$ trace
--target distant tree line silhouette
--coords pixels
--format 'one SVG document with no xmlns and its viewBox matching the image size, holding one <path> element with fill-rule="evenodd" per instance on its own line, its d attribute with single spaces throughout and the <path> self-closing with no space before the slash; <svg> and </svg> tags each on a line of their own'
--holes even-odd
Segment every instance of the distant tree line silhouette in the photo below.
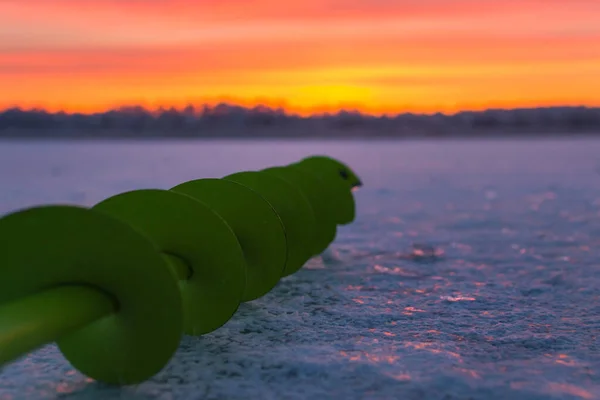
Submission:
<svg viewBox="0 0 600 400">
<path fill-rule="evenodd" d="M 377 116 L 346 110 L 331 114 L 321 114 L 304 117 L 264 106 L 249 108 L 228 104 L 220 104 L 213 106 L 188 106 L 182 109 L 168 108 L 149 110 L 138 106 L 121 108 L 98 113 L 87 114 L 59 112 L 53 113 L 38 109 L 26 110 L 15 108 L 0 111 L 0 137 L 87 138 L 244 138 L 266 137 L 275 138 L 370 138 L 437 137 L 511 135 L 538 135 L 595 134 L 600 133 L 600 108 L 580 107 L 559 107 L 508 109 L 492 109 L 484 111 L 466 111 L 453 114 L 416 114 L 410 113 Z"/>
</svg>

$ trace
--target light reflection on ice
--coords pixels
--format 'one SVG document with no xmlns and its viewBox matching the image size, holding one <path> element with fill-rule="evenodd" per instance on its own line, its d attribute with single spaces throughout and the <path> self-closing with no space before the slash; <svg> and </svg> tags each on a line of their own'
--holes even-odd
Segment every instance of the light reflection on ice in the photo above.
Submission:
<svg viewBox="0 0 600 400">
<path fill-rule="evenodd" d="M 460 354 L 440 348 L 440 344 L 436 343 L 418 342 L 405 342 L 403 346 L 417 350 L 421 350 L 435 354 L 439 354 L 443 355 L 448 356 L 455 359 L 459 362 L 463 362 L 462 358 L 461 358 Z"/>
<path fill-rule="evenodd" d="M 450 302 L 469 301 L 473 301 L 477 300 L 473 297 L 466 296 L 462 296 L 458 295 L 460 296 L 441 296 L 440 299 L 443 300 Z"/>
</svg>

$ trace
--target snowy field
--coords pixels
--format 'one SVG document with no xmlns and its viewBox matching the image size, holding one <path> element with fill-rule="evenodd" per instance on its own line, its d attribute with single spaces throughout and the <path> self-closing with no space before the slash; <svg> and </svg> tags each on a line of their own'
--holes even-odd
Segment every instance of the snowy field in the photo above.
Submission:
<svg viewBox="0 0 600 400">
<path fill-rule="evenodd" d="M 79 143 L 0 142 L 0 214 L 40 203 L 65 203 L 91 205 L 111 195 L 134 188 L 167 188 L 187 180 L 288 163 L 318 152 L 339 157 L 355 169 L 366 185 L 357 193 L 357 222 L 339 229 L 338 237 L 322 259 L 312 260 L 303 270 L 284 280 L 266 297 L 244 305 L 223 328 L 201 338 L 186 337 L 172 361 L 158 376 L 142 384 L 118 389 L 96 384 L 72 369 L 52 344 L 0 369 L 0 399 L 124 399 L 139 400 L 162 399 L 445 399 L 600 399 L 600 141 L 564 141 L 396 142 L 229 142 Z"/>
</svg>

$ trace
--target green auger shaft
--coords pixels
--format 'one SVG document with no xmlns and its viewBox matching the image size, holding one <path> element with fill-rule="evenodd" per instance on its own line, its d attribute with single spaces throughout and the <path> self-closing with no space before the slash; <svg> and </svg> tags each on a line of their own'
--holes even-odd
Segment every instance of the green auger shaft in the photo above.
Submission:
<svg viewBox="0 0 600 400">
<path fill-rule="evenodd" d="M 272 289 L 282 277 L 297 271 L 309 259 L 323 251 L 335 238 L 336 226 L 349 223 L 354 219 L 355 207 L 351 191 L 362 183 L 347 166 L 329 157 L 315 156 L 287 166 L 233 174 L 220 179 L 201 179 L 183 183 L 169 190 L 151 189 L 131 191 L 110 197 L 91 208 L 57 205 L 35 207 L 15 212 L 0 219 L 0 365 L 14 360 L 39 347 L 56 341 L 62 353 L 74 367 L 91 378 L 113 384 L 133 384 L 149 379 L 164 367 L 178 347 L 182 334 L 201 335 L 215 330 L 232 317 L 241 302 L 257 299 Z"/>
<path fill-rule="evenodd" d="M 66 285 L 52 288 L 1 306 L 0 313 L 0 365 L 9 362 L 28 352 L 37 348 L 42 344 L 52 342 L 58 337 L 64 336 L 85 326 L 118 310 L 118 305 L 110 295 L 91 286 L 77 285 Z M 188 266 L 178 257 L 163 255 L 168 264 L 180 280 L 185 280 L 188 276 Z"/>
<path fill-rule="evenodd" d="M 41 345 L 52 342 L 57 338 L 66 335 L 116 311 L 115 304 L 109 295 L 91 287 L 81 286 L 59 286 L 4 305 L 0 309 L 0 365 L 9 362 L 24 354 L 37 348 Z"/>
</svg>

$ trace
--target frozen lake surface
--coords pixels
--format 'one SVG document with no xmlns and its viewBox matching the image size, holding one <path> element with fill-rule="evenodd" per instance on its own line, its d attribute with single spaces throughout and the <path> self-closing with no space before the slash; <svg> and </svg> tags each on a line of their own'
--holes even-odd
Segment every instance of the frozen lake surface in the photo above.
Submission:
<svg viewBox="0 0 600 400">
<path fill-rule="evenodd" d="M 96 384 L 73 370 L 52 344 L 0 369 L 0 399 L 135 399 L 446 399 L 600 399 L 600 141 L 572 140 L 566 141 L 394 142 L 154 142 L 138 143 L 0 142 L 0 214 L 40 203 L 93 204 L 116 193 L 137 188 L 167 188 L 187 180 L 294 162 L 309 154 L 326 153 L 346 161 L 361 177 L 366 185 L 357 193 L 357 221 L 340 229 L 337 238 L 323 258 L 312 260 L 303 270 L 284 280 L 267 296 L 243 306 L 223 328 L 201 338 L 186 337 L 169 365 L 156 377 L 140 385 L 117 389 Z M 435 252 L 435 257 L 417 257 L 421 253 Z"/>
</svg>

